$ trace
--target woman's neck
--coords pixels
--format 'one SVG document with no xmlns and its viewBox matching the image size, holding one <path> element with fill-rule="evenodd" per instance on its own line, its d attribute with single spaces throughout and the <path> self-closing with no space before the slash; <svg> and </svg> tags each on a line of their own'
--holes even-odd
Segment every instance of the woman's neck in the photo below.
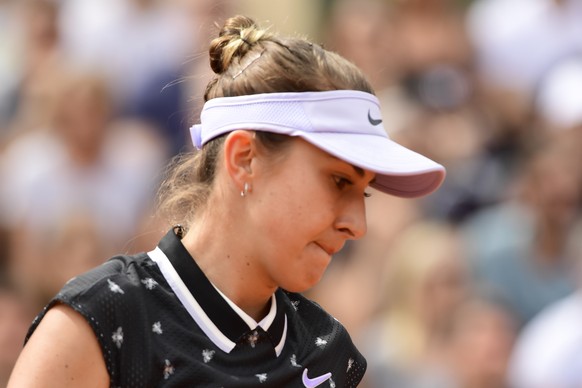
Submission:
<svg viewBox="0 0 582 388">
<path fill-rule="evenodd" d="M 227 225 L 216 218 L 227 220 L 233 218 L 219 217 L 203 217 L 200 221 L 194 224 L 181 241 L 209 280 L 234 303 L 257 322 L 261 320 L 268 314 L 270 307 L 270 298 L 278 287 L 274 284 L 269 284 L 257 262 L 250 252 L 248 241 L 241 241 L 240 235 L 232 224 Z"/>
</svg>

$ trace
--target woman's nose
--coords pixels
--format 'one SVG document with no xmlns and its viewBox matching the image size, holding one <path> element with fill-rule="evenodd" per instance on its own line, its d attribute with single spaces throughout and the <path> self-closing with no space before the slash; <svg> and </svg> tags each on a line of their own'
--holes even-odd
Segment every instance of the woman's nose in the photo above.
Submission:
<svg viewBox="0 0 582 388">
<path fill-rule="evenodd" d="M 367 231 L 367 225 L 365 207 L 365 202 L 363 196 L 362 197 L 354 198 L 346 202 L 346 203 L 342 208 L 335 222 L 335 229 L 346 235 L 346 239 L 356 240 L 364 236 Z"/>
</svg>

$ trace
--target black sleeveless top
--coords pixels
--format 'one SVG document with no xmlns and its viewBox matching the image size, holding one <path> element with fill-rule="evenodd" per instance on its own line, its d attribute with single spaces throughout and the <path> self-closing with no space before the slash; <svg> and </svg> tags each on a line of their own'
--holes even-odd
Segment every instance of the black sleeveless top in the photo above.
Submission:
<svg viewBox="0 0 582 388">
<path fill-rule="evenodd" d="M 27 336 L 28 340 L 48 310 L 57 303 L 64 303 L 79 312 L 91 326 L 99 342 L 113 387 L 356 387 L 366 371 L 366 361 L 353 344 L 345 328 L 318 305 L 298 294 L 277 290 L 272 299 L 270 313 L 260 322 L 256 322 L 220 293 L 205 276 L 174 233 L 170 230 L 154 251 L 130 256 L 117 256 L 98 267 L 69 281 L 34 321 Z"/>
</svg>

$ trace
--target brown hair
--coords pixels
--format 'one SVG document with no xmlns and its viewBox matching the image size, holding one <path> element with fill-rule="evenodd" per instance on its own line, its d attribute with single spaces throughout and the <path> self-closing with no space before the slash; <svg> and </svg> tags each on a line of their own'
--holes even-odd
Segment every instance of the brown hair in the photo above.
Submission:
<svg viewBox="0 0 582 388">
<path fill-rule="evenodd" d="M 282 38 L 258 26 L 251 18 L 239 15 L 228 19 L 220 31 L 218 37 L 212 40 L 209 50 L 210 65 L 215 74 L 214 78 L 208 83 L 204 95 L 205 101 L 218 97 L 225 97 L 263 93 L 341 90 L 359 90 L 373 94 L 373 90 L 366 78 L 357 67 L 342 57 L 302 38 Z M 158 210 L 174 224 L 178 223 L 187 228 L 196 213 L 206 202 L 213 182 L 218 158 L 222 150 L 225 134 L 212 140 L 203 146 L 201 150 L 192 154 L 179 156 L 173 164 L 160 188 Z M 283 150 L 288 143 L 289 137 L 258 130 L 256 136 L 258 145 L 271 154 Z"/>
</svg>

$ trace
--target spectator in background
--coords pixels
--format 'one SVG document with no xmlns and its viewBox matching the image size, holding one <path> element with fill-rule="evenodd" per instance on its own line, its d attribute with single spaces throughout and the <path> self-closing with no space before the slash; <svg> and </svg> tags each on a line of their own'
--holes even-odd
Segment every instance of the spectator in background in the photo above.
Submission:
<svg viewBox="0 0 582 388">
<path fill-rule="evenodd" d="M 446 341 L 446 353 L 443 360 L 455 382 L 455 387 L 462 388 L 509 388 L 507 381 L 507 373 L 517 331 L 516 323 L 513 315 L 506 305 L 491 295 L 478 291 L 465 300 L 455 312 L 452 318 L 451 330 Z"/>
<path fill-rule="evenodd" d="M 60 24 L 63 36 L 63 48 L 67 55 L 76 65 L 91 70 L 100 69 L 106 76 L 112 90 L 114 101 L 121 110 L 131 109 L 137 98 L 148 89 L 148 83 L 169 72 L 174 73 L 185 61 L 192 51 L 193 41 L 197 32 L 195 26 L 189 26 L 187 18 L 173 2 L 153 0 L 105 0 L 101 1 L 83 0 L 65 0 L 62 5 Z"/>
<path fill-rule="evenodd" d="M 483 210 L 466 221 L 462 227 L 470 261 L 478 280 L 499 290 L 517 316 L 520 324 L 525 324 L 547 305 L 569 294 L 575 288 L 572 273 L 573 263 L 566 251 L 566 243 L 578 218 L 582 185 L 580 168 L 579 137 L 575 131 L 545 136 L 533 149 L 528 159 L 524 160 L 513 195 L 499 204 Z"/>
<path fill-rule="evenodd" d="M 446 340 L 451 327 L 453 314 L 466 296 L 470 285 L 461 245 L 461 241 L 452 226 L 442 223 L 420 221 L 405 229 L 394 242 L 386 259 L 385 276 L 382 293 L 384 301 L 376 319 L 363 330 L 364 351 L 368 358 L 369 366 L 366 380 L 370 387 L 393 386 L 405 388 L 435 387 L 451 387 L 452 381 L 444 359 L 446 352 Z"/>
<path fill-rule="evenodd" d="M 384 285 L 384 305 L 371 325 L 363 329 L 364 349 L 368 357 L 369 369 L 366 379 L 366 386 L 373 387 L 395 386 L 402 388 L 505 388 L 507 368 L 517 328 L 512 311 L 495 297 L 476 288 L 472 281 L 464 254 L 462 240 L 453 227 L 447 224 L 431 221 L 419 221 L 402 232 L 394 242 L 386 261 L 386 274 Z"/>
<path fill-rule="evenodd" d="M 65 59 L 61 51 L 58 24 L 59 7 L 57 2 L 46 0 L 25 0 L 12 3 L 12 8 L 8 10 L 13 32 L 17 34 L 17 38 L 13 38 L 12 43 L 17 43 L 17 47 L 8 48 L 6 55 L 14 65 L 11 75 L 7 76 L 10 80 L 2 84 L 0 96 L 4 98 L 1 103 L 4 108 L 0 110 L 0 122 L 4 124 L 0 140 L 6 142 L 11 138 L 28 131 L 35 130 L 45 126 L 53 117 L 55 97 L 65 72 Z"/>
<path fill-rule="evenodd" d="M 19 137 L 31 135 L 33 132 L 39 134 L 30 138 L 44 139 L 42 132 L 54 119 L 57 96 L 65 74 L 64 60 L 60 48 L 60 38 L 57 25 L 58 13 L 58 3 L 47 0 L 34 0 L 12 1 L 8 0 L 0 3 L 0 28 L 2 32 L 0 39 L 0 160 L 7 159 L 12 145 Z M 5 275 L 11 254 L 9 246 L 11 228 L 9 219 L 18 206 L 18 202 L 12 202 L 11 185 L 28 182 L 35 172 L 43 169 L 44 164 L 34 164 L 36 148 L 34 145 L 50 147 L 50 143 L 45 144 L 41 141 L 31 144 L 32 148 L 20 147 L 17 164 L 10 168 L 19 168 L 11 172 L 12 180 L 4 181 L 4 173 L 0 171 L 0 276 Z M 4 169 L 2 160 L 0 162 L 0 170 Z M 29 144 L 23 141 L 21 145 Z"/>
<path fill-rule="evenodd" d="M 93 75 L 72 75 L 61 84 L 62 89 L 55 104 L 55 121 L 45 131 L 34 131 L 19 138 L 10 144 L 0 160 L 0 178 L 2 182 L 2 221 L 8 230 L 11 247 L 9 270 L 19 288 L 27 293 L 31 302 L 42 304 L 72 276 L 98 264 L 107 255 L 128 249 L 127 242 L 138 232 L 144 210 L 150 206 L 159 174 L 167 156 L 163 141 L 142 123 L 113 120 L 111 116 L 111 102 L 106 85 L 100 78 Z"/>
<path fill-rule="evenodd" d="M 91 70 L 98 69 L 105 75 L 110 87 L 118 115 L 133 117 L 149 121 L 169 145 L 171 156 L 188 149 L 183 130 L 185 123 L 189 121 L 190 109 L 186 106 L 189 90 L 183 75 L 188 73 L 189 62 L 204 50 L 200 45 L 200 40 L 206 38 L 207 28 L 205 18 L 210 11 L 208 1 L 174 0 L 170 1 L 150 0 L 65 0 L 63 4 L 60 26 L 63 33 L 63 48 L 68 57 L 75 65 Z M 215 5 L 219 10 L 225 5 Z M 197 78 L 191 82 L 200 82 Z"/>
<path fill-rule="evenodd" d="M 473 104 L 464 104 L 446 111 L 427 111 L 412 122 L 407 130 L 399 134 L 397 138 L 410 147 L 429 154 L 433 157 L 441 157 L 447 167 L 448 178 L 440 193 L 425 199 L 421 204 L 423 216 L 459 223 L 479 210 L 495 203 L 504 197 L 506 182 L 512 179 L 512 172 L 500 158 L 489 150 L 488 124 L 483 120 L 483 116 Z"/>
<path fill-rule="evenodd" d="M 569 388 L 582 386 L 582 328 L 580 324 L 582 320 L 582 247 L 580 236 L 582 229 L 580 223 L 575 229 L 569 247 L 570 253 L 576 262 L 577 288 L 575 292 L 547 306 L 524 328 L 519 337 L 513 353 L 509 376 L 512 388 Z"/>
<path fill-rule="evenodd" d="M 483 83 L 494 89 L 508 89 L 526 98 L 530 98 L 535 92 L 536 85 L 548 69 L 558 60 L 582 50 L 582 2 L 578 0 L 477 0 L 471 6 L 466 18 L 469 35 L 476 52 L 475 57 Z"/>
<path fill-rule="evenodd" d="M 348 58 L 363 70 L 370 77 L 370 81 L 376 89 L 380 90 L 393 85 L 401 74 L 403 67 L 401 56 L 401 44 L 396 29 L 396 17 L 393 6 L 384 1 L 372 0 L 338 0 L 333 3 L 324 33 L 326 43 L 330 48 Z M 389 127 L 387 132 L 391 132 Z"/>
<path fill-rule="evenodd" d="M 582 0 L 478 0 L 471 3 L 466 16 L 466 28 L 475 52 L 474 57 L 477 70 L 479 87 L 481 96 L 480 105 L 484 107 L 493 123 L 489 128 L 493 135 L 492 151 L 503 161 L 507 162 L 506 167 L 513 170 L 523 148 L 539 123 L 530 121 L 540 114 L 540 105 L 533 104 L 541 82 L 555 65 L 564 59 L 582 52 Z"/>
</svg>

